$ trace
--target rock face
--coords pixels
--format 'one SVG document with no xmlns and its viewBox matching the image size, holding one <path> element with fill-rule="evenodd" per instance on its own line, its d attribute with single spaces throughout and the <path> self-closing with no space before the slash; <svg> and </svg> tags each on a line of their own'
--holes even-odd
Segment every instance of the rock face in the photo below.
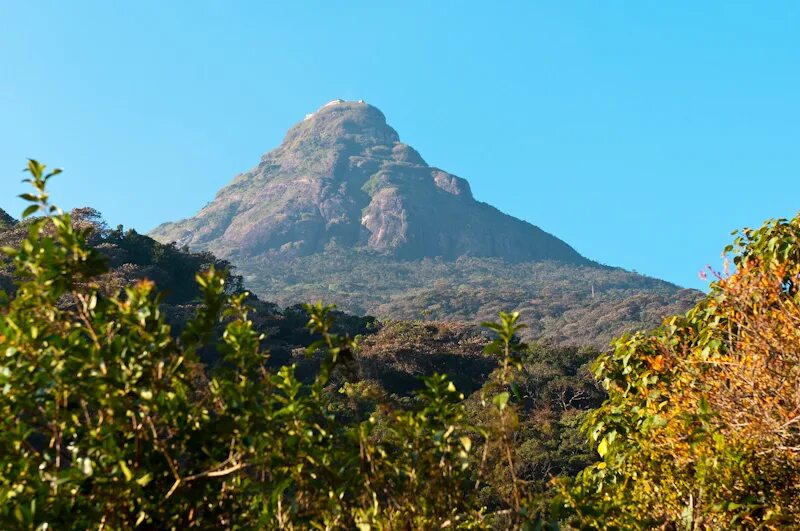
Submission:
<svg viewBox="0 0 800 531">
<path fill-rule="evenodd" d="M 239 260 L 257 256 L 302 256 L 325 251 L 331 246 L 375 251 L 401 259 L 436 257 L 452 259 L 462 256 L 497 257 L 513 261 L 552 260 L 569 263 L 589 263 L 566 243 L 530 224 L 507 215 L 473 198 L 468 181 L 426 164 L 418 152 L 400 141 L 398 133 L 388 125 L 381 111 L 366 103 L 334 100 L 291 128 L 280 146 L 263 156 L 258 166 L 242 174 L 218 192 L 216 198 L 192 218 L 159 226 L 150 233 L 155 239 L 213 252 L 220 257 Z"/>
</svg>

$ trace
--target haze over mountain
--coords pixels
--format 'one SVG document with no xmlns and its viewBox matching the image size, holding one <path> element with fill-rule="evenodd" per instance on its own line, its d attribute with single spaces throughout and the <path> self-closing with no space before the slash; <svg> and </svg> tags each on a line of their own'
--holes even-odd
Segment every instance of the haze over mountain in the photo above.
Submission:
<svg viewBox="0 0 800 531">
<path fill-rule="evenodd" d="M 291 128 L 280 146 L 264 155 L 256 168 L 237 176 L 192 218 L 160 225 L 150 233 L 158 241 L 210 252 L 237 265 L 248 287 L 266 298 L 286 305 L 319 298 L 358 314 L 371 313 L 382 317 L 474 320 L 492 318 L 499 309 L 524 308 L 532 325 L 529 335 L 576 343 L 602 344 L 623 331 L 657 325 L 663 316 L 687 309 L 699 293 L 588 260 L 560 239 L 475 199 L 466 180 L 431 166 L 388 125 L 382 112 L 368 103 L 333 100 Z"/>
</svg>

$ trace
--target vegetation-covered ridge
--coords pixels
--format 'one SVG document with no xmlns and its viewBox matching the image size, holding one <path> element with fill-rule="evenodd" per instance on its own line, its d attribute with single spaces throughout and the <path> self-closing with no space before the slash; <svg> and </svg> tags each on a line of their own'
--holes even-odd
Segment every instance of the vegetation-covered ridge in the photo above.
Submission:
<svg viewBox="0 0 800 531">
<path fill-rule="evenodd" d="M 530 326 L 523 333 L 525 338 L 545 340 L 561 344 L 584 345 L 606 348 L 611 339 L 627 331 L 644 330 L 658 325 L 666 316 L 686 311 L 703 296 L 699 291 L 679 288 L 673 284 L 616 268 L 543 261 L 514 263 L 498 258 L 463 257 L 453 261 L 434 259 L 402 261 L 378 254 L 341 249 L 330 249 L 326 252 L 298 258 L 273 258 L 243 262 L 240 269 L 249 288 L 263 297 L 281 304 L 290 304 L 299 300 L 326 300 L 351 313 L 374 315 L 382 319 L 418 319 L 478 322 L 491 319 L 505 308 L 517 308 Z"/>
<path fill-rule="evenodd" d="M 0 228 L 4 228 L 12 225 L 17 221 L 5 211 L 0 208 Z"/>
<path fill-rule="evenodd" d="M 194 275 L 212 265 L 220 269 L 228 268 L 229 264 L 206 252 L 194 253 L 179 249 L 175 245 L 162 244 L 133 230 L 124 230 L 120 227 L 112 229 L 107 226 L 97 211 L 91 208 L 78 208 L 70 212 L 70 219 L 75 227 L 86 231 L 86 242 L 100 253 L 109 268 L 98 281 L 107 294 L 115 293 L 135 281 L 147 278 L 164 287 L 163 302 L 170 306 L 193 303 L 197 298 L 197 288 Z M 0 245 L 17 249 L 28 236 L 35 219 L 30 217 L 20 222 L 9 217 L 10 221 L 0 225 Z M 14 268 L 12 262 L 6 259 L 0 263 L 0 287 L 8 291 L 14 289 Z M 233 276 L 229 290 L 241 289 L 241 280 Z"/>
<path fill-rule="evenodd" d="M 213 266 L 219 271 L 227 270 L 226 292 L 231 294 L 243 291 L 242 278 L 237 276 L 228 262 L 217 258 L 208 252 L 195 252 L 178 248 L 173 244 L 162 244 L 131 229 L 125 230 L 121 227 L 111 228 L 106 225 L 97 211 L 91 208 L 77 208 L 69 213 L 71 223 L 77 229 L 84 231 L 86 244 L 99 254 L 104 263 L 104 272 L 93 278 L 93 282 L 104 295 L 115 295 L 137 282 L 146 280 L 154 282 L 160 289 L 159 307 L 167 322 L 176 329 L 181 330 L 197 310 L 200 302 L 195 276 Z M 293 351 L 308 341 L 309 336 L 305 326 L 307 317 L 297 304 L 284 308 L 249 295 L 246 303 L 258 312 L 254 318 L 258 329 L 269 333 L 269 345 L 274 357 L 284 360 L 290 359 Z M 25 240 L 38 218 L 29 217 L 19 222 L 12 218 L 8 225 L 0 226 L 0 246 L 17 249 Z M 379 325 L 374 318 L 353 316 L 337 312 L 337 331 L 345 330 L 353 335 L 375 332 Z M 0 288 L 11 294 L 16 290 L 15 282 L 21 280 L 12 260 L 5 258 L 0 261 Z M 219 361 L 213 349 L 204 349 L 203 360 L 212 364 Z"/>
</svg>

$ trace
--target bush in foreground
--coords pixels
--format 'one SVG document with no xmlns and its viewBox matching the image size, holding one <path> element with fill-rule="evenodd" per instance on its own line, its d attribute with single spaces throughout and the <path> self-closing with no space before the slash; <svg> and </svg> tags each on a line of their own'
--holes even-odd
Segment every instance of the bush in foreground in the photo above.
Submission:
<svg viewBox="0 0 800 531">
<path fill-rule="evenodd" d="M 159 310 L 160 296 L 152 282 L 140 281 L 117 296 L 105 294 L 95 279 L 106 270 L 102 256 L 85 242 L 89 232 L 49 203 L 46 184 L 59 170 L 45 175 L 45 166 L 31 160 L 28 168 L 35 193 L 22 195 L 30 204 L 22 218 L 42 214 L 30 222 L 27 236 L 18 247 L 4 249 L 16 268 L 17 290 L 0 305 L 0 527 L 14 529 L 241 528 L 379 528 L 482 527 L 488 523 L 468 485 L 477 479 L 470 466 L 471 434 L 491 440 L 491 431 L 468 425 L 461 395 L 443 375 L 427 377 L 412 409 L 383 411 L 362 422 L 342 423 L 335 417 L 326 386 L 333 372 L 351 362 L 355 340 L 332 333 L 330 307 L 308 304 L 309 328 L 319 339 L 308 347 L 308 354 L 322 357 L 319 372 L 310 384 L 297 379 L 292 365 L 269 371 L 261 337 L 249 319 L 245 293 L 226 295 L 225 274 L 213 268 L 196 276 L 203 301 L 195 316 L 177 338 Z M 492 398 L 499 443 L 511 457 L 509 437 L 513 415 L 507 391 Z M 504 379 L 513 353 L 516 315 L 507 315 L 497 327 L 501 337 L 492 346 L 505 360 Z M 215 340 L 214 330 L 221 322 L 225 326 L 218 349 L 224 360 L 213 370 L 200 365 L 198 352 Z M 514 482 L 511 522 L 519 522 L 522 509 L 521 493 Z"/>
<path fill-rule="evenodd" d="M 669 319 L 659 331 L 625 336 L 595 362 L 595 375 L 609 396 L 583 425 L 602 460 L 569 479 L 554 480 L 554 495 L 541 493 L 531 475 L 540 470 L 578 470 L 587 460 L 572 427 L 585 416 L 571 404 L 596 405 L 603 395 L 576 377 L 562 378 L 545 363 L 546 353 L 518 343 L 518 314 L 501 314 L 498 323 L 484 323 L 497 337 L 486 349 L 499 363 L 485 384 L 467 403 L 446 376 L 428 376 L 414 399 L 394 408 L 370 383 L 345 381 L 339 389 L 361 409 L 342 415 L 343 401 L 330 385 L 347 379 L 357 344 L 350 336 L 333 333 L 331 307 L 307 305 L 308 327 L 317 338 L 306 351 L 320 359 L 318 373 L 310 380 L 297 379 L 293 364 L 270 369 L 261 334 L 252 325 L 244 291 L 226 290 L 226 274 L 212 268 L 197 275 L 202 301 L 195 316 L 178 335 L 160 312 L 162 298 L 151 281 L 140 281 L 115 296 L 96 281 L 107 270 L 102 256 L 86 242 L 90 230 L 49 204 L 45 183 L 53 176 L 34 160 L 29 165 L 34 193 L 28 194 L 28 233 L 17 247 L 3 249 L 15 265 L 16 291 L 0 300 L 0 528 L 9 529 L 356 528 L 360 529 L 503 528 L 666 529 L 791 528 L 800 526 L 800 219 L 771 221 L 759 230 L 745 230 L 731 247 L 737 272 L 714 283 L 708 296 L 686 315 Z M 211 369 L 201 364 L 198 354 L 213 345 L 223 361 Z M 547 415 L 535 405 L 542 400 L 561 405 L 564 415 Z M 552 435 L 533 432 L 558 425 L 558 445 Z M 520 417 L 534 410 L 546 423 Z"/>
<path fill-rule="evenodd" d="M 757 528 L 800 528 L 800 265 L 800 215 L 791 220 L 772 220 L 758 230 L 744 229 L 725 251 L 734 255 L 735 274 L 718 276 L 707 297 L 686 315 L 668 319 L 660 330 L 621 337 L 616 341 L 613 352 L 600 357 L 595 365 L 596 376 L 609 392 L 609 399 L 591 415 L 585 427 L 603 460 L 580 473 L 575 481 L 560 483 L 564 504 L 579 527 L 606 529 L 684 528 L 688 529 Z"/>
</svg>

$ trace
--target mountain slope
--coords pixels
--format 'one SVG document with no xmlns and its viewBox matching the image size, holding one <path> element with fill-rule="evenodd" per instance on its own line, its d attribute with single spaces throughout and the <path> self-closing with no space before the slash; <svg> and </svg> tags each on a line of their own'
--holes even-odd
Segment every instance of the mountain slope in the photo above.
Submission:
<svg viewBox="0 0 800 531">
<path fill-rule="evenodd" d="M 0 229 L 9 227 L 16 223 L 16 220 L 5 211 L 2 209 L 0 209 Z"/>
<path fill-rule="evenodd" d="M 428 165 L 413 148 L 400 142 L 397 132 L 388 125 L 383 114 L 376 108 L 363 102 L 343 102 L 337 99 L 291 128 L 281 146 L 263 156 L 258 166 L 236 178 L 193 218 L 156 227 L 151 237 L 213 252 L 220 257 L 244 259 L 263 255 L 300 256 L 320 252 L 332 245 L 372 250 L 405 259 L 439 256 L 450 260 L 464 255 L 500 257 L 514 261 L 552 259 L 573 264 L 587 261 L 564 242 L 530 224 L 507 215 L 474 199 L 467 181 Z"/>
<path fill-rule="evenodd" d="M 284 306 L 299 300 L 335 302 L 341 310 L 360 315 L 370 314 L 382 319 L 422 319 L 476 322 L 496 319 L 498 311 L 519 310 L 528 328 L 522 332 L 526 339 L 545 339 L 560 344 L 606 346 L 615 337 L 624 332 L 651 328 L 659 324 L 664 317 L 685 311 L 699 299 L 700 292 L 681 288 L 673 284 L 616 268 L 545 261 L 511 262 L 502 259 L 466 257 L 451 261 L 436 259 L 400 260 L 377 254 L 335 249 L 307 256 L 292 258 L 269 257 L 240 262 L 245 284 L 260 296 Z"/>
</svg>

